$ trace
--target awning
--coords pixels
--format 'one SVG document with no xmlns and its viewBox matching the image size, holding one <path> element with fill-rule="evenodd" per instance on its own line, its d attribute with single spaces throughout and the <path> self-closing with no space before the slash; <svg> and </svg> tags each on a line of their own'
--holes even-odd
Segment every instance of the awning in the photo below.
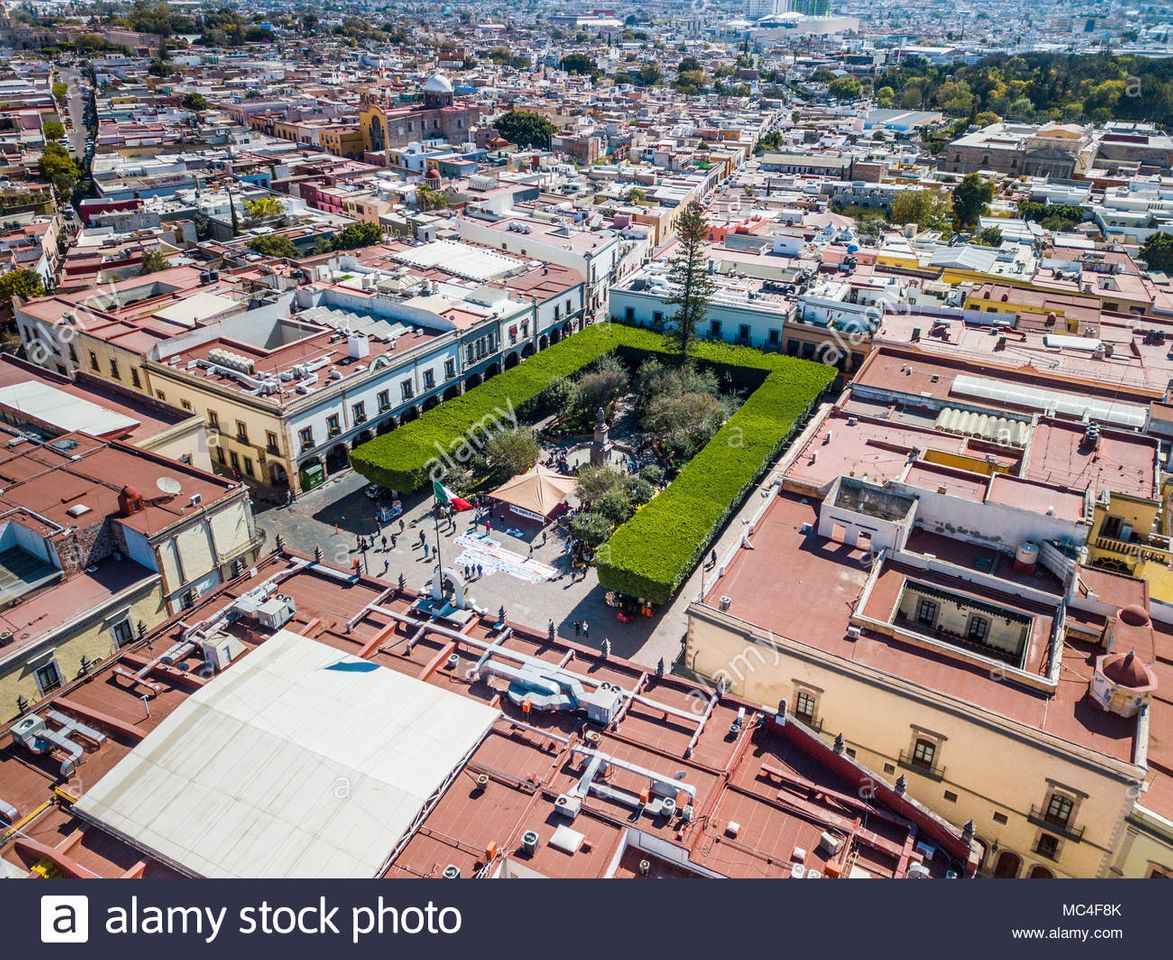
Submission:
<svg viewBox="0 0 1173 960">
<path fill-rule="evenodd" d="M 512 478 L 489 495 L 494 499 L 539 517 L 549 517 L 553 512 L 574 490 L 577 481 L 574 477 L 559 474 L 538 465 L 532 471 Z"/>
</svg>

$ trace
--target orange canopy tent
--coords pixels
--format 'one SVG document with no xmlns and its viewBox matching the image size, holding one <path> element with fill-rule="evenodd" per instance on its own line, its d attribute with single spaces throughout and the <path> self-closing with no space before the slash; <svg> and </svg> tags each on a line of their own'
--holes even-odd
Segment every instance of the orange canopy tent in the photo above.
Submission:
<svg viewBox="0 0 1173 960">
<path fill-rule="evenodd" d="M 516 512 L 538 519 L 548 518 L 572 493 L 576 484 L 576 478 L 548 470 L 539 464 L 531 471 L 514 477 L 489 494 L 494 499 L 513 508 Z"/>
</svg>

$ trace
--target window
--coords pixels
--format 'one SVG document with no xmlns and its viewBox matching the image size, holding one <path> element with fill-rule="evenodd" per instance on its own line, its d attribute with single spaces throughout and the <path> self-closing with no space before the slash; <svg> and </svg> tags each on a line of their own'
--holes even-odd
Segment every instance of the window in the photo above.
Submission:
<svg viewBox="0 0 1173 960">
<path fill-rule="evenodd" d="M 238 420 L 236 423 L 236 437 L 239 442 L 246 444 L 249 443 L 247 427 L 245 423 Z"/>
<path fill-rule="evenodd" d="M 748 343 L 750 336 L 750 325 L 743 323 L 739 325 L 738 337 L 740 341 Z"/>
<path fill-rule="evenodd" d="M 1047 821 L 1066 827 L 1070 821 L 1073 810 L 1073 802 L 1070 798 L 1054 792 L 1048 802 L 1044 816 Z"/>
<path fill-rule="evenodd" d="M 254 468 L 252 459 L 248 457 L 244 457 L 244 471 L 245 475 L 251 478 L 255 477 Z"/>
<path fill-rule="evenodd" d="M 929 740 L 922 738 L 918 738 L 915 742 L 912 761 L 914 765 L 929 769 L 933 768 L 937 748 L 935 743 Z"/>
<path fill-rule="evenodd" d="M 156 390 L 156 398 L 162 401 L 166 401 L 166 396 L 165 392 L 161 390 Z"/>
<path fill-rule="evenodd" d="M 383 390 L 378 393 L 377 396 L 378 407 L 381 412 L 388 410 L 391 406 L 389 390 Z"/>
<path fill-rule="evenodd" d="M 77 363 L 78 359 L 76 350 L 72 342 L 68 346 L 68 353 L 71 360 L 75 363 Z"/>
<path fill-rule="evenodd" d="M 722 330 L 721 320 L 710 320 L 710 335 L 713 337 L 720 337 Z"/>
<path fill-rule="evenodd" d="M 275 454 L 279 454 L 278 439 L 277 434 L 271 431 L 266 431 L 266 450 L 270 453 Z"/>
<path fill-rule="evenodd" d="M 1004 814 L 995 812 L 992 817 L 994 822 L 1005 826 L 1008 822 L 1008 817 Z"/>
<path fill-rule="evenodd" d="M 452 379 L 456 376 L 455 359 L 450 358 L 445 361 L 444 368 L 444 376 L 446 380 Z"/>
<path fill-rule="evenodd" d="M 633 322 L 635 318 L 634 308 L 629 306 L 625 308 L 624 315 L 626 322 Z"/>
<path fill-rule="evenodd" d="M 352 408 L 353 416 L 356 423 L 363 423 L 366 419 L 365 406 L 365 402 L 356 402 Z"/>
<path fill-rule="evenodd" d="M 1058 851 L 1058 839 L 1051 835 L 1044 833 L 1040 834 L 1035 846 L 1035 852 L 1040 855 L 1052 859 L 1056 859 Z"/>
<path fill-rule="evenodd" d="M 404 401 L 408 401 L 413 398 L 414 392 L 412 381 L 409 378 L 401 382 L 401 396 Z"/>
<path fill-rule="evenodd" d="M 215 447 L 217 459 L 220 464 L 225 464 L 225 449 L 221 446 L 218 445 Z"/>
<path fill-rule="evenodd" d="M 423 379 L 424 390 L 429 390 L 433 389 L 435 385 L 435 375 L 433 370 L 430 369 L 425 371 L 424 370 Z"/>
<path fill-rule="evenodd" d="M 117 359 L 112 357 L 109 362 L 110 370 L 110 376 L 116 380 L 121 380 Z"/>
<path fill-rule="evenodd" d="M 121 647 L 131 642 L 134 638 L 134 629 L 128 617 L 116 623 L 111 627 L 114 640 L 117 646 Z"/>
<path fill-rule="evenodd" d="M 776 347 L 780 345 L 780 330 L 774 329 L 768 330 L 768 344 Z"/>
<path fill-rule="evenodd" d="M 975 615 L 970 618 L 968 626 L 968 637 L 974 640 L 983 641 L 987 638 L 989 630 L 989 622 L 985 617 Z"/>
<path fill-rule="evenodd" d="M 947 802 L 956 803 L 959 796 L 955 792 L 951 791 L 944 791 L 943 797 Z"/>
<path fill-rule="evenodd" d="M 311 448 L 315 445 L 314 440 L 313 432 L 312 428 L 305 428 L 299 431 L 299 440 L 304 450 Z"/>
<path fill-rule="evenodd" d="M 46 695 L 62 686 L 62 678 L 55 659 L 51 659 L 34 670 L 34 674 L 37 685 L 41 695 Z"/>
<path fill-rule="evenodd" d="M 230 451 L 229 453 L 232 469 L 237 473 L 239 473 L 241 468 L 240 459 L 238 455 L 235 451 Z"/>
<path fill-rule="evenodd" d="M 91 369 L 95 372 L 99 372 L 99 366 L 95 351 L 89 351 L 89 364 Z"/>
<path fill-rule="evenodd" d="M 938 608 L 936 603 L 922 598 L 917 605 L 917 620 L 922 624 L 931 625 L 935 625 L 937 618 Z"/>
<path fill-rule="evenodd" d="M 808 691 L 798 691 L 795 700 L 794 713 L 796 717 L 808 723 L 814 720 L 817 707 L 817 700 L 816 695 Z"/>
<path fill-rule="evenodd" d="M 894 774 L 896 771 L 896 765 L 889 763 L 883 763 L 883 770 L 885 774 Z"/>
<path fill-rule="evenodd" d="M 333 414 L 328 416 L 326 422 L 328 434 L 332 436 L 337 435 L 340 431 L 340 422 L 338 414 Z"/>
<path fill-rule="evenodd" d="M 207 419 L 209 427 L 215 430 L 219 430 L 219 423 L 218 414 L 213 410 L 209 409 L 207 412 Z"/>
<path fill-rule="evenodd" d="M 181 405 L 184 410 L 189 411 L 193 411 L 193 407 L 190 401 L 186 400 L 181 400 Z"/>
</svg>

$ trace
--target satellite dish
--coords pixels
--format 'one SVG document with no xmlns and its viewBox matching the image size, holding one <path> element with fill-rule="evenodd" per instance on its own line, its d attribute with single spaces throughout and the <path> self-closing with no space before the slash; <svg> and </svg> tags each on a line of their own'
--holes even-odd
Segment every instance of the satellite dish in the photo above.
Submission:
<svg viewBox="0 0 1173 960">
<path fill-rule="evenodd" d="M 181 492 L 181 486 L 178 480 L 172 477 L 164 476 L 156 480 L 156 485 L 161 492 L 173 496 Z"/>
</svg>

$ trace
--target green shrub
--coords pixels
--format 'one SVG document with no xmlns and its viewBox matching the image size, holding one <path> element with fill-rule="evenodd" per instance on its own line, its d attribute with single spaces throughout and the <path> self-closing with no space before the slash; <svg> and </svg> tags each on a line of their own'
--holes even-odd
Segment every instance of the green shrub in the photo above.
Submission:
<svg viewBox="0 0 1173 960">
<path fill-rule="evenodd" d="M 614 532 L 597 557 L 599 581 L 605 588 L 658 603 L 667 602 L 688 577 L 725 523 L 790 438 L 797 422 L 835 377 L 835 369 L 803 360 L 767 354 L 756 354 L 775 369 L 703 449 L 681 471 L 673 482 Z M 697 350 L 712 362 L 717 356 L 741 359 L 721 345 L 701 344 Z"/>
<path fill-rule="evenodd" d="M 749 397 L 668 486 L 613 532 L 596 556 L 600 582 L 606 589 L 664 604 L 679 588 L 728 519 L 791 436 L 796 424 L 837 375 L 834 367 L 724 343 L 702 341 L 694 346 L 697 366 L 754 390 Z M 613 351 L 633 363 L 653 355 L 671 359 L 676 349 L 656 332 L 615 324 L 593 325 L 459 397 L 441 404 L 415 420 L 354 450 L 351 459 L 356 469 L 370 480 L 388 488 L 410 493 L 427 483 L 431 466 L 446 457 L 458 461 L 469 459 L 482 444 L 465 441 L 523 421 L 549 385 Z M 589 543 L 599 543 L 608 524 L 604 517 L 582 515 L 574 534 Z"/>
</svg>

